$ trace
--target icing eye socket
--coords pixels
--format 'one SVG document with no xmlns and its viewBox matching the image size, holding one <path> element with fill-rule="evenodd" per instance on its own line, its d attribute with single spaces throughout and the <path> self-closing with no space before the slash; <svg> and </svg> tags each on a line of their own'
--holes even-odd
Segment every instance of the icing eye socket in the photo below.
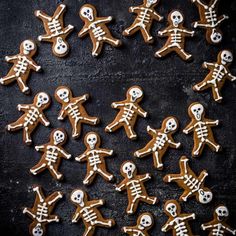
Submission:
<svg viewBox="0 0 236 236">
<path fill-rule="evenodd" d="M 224 209 L 223 214 L 226 214 L 226 211 Z"/>
<path fill-rule="evenodd" d="M 125 170 L 128 170 L 128 167 L 125 167 Z"/>
<path fill-rule="evenodd" d="M 93 138 L 93 142 L 94 141 L 97 139 Z"/>
<path fill-rule="evenodd" d="M 65 90 L 63 93 L 64 94 L 66 94 Z"/>
<path fill-rule="evenodd" d="M 195 112 L 198 110 L 194 109 L 192 110 Z"/>
<path fill-rule="evenodd" d="M 202 108 L 198 108 L 198 111 L 202 110 L 200 109 Z"/>
<path fill-rule="evenodd" d="M 62 48 L 65 48 L 65 45 L 62 45 Z"/>
<path fill-rule="evenodd" d="M 128 166 L 131 168 L 132 168 L 132 165 Z"/>
<path fill-rule="evenodd" d="M 178 19 L 180 19 L 180 16 L 177 16 Z"/>
<path fill-rule="evenodd" d="M 89 138 L 88 141 L 91 141 L 91 138 Z"/>
<path fill-rule="evenodd" d="M 43 100 L 46 101 L 47 99 L 45 96 Z"/>
<path fill-rule="evenodd" d="M 87 13 L 89 13 L 89 10 L 87 10 Z"/>
</svg>

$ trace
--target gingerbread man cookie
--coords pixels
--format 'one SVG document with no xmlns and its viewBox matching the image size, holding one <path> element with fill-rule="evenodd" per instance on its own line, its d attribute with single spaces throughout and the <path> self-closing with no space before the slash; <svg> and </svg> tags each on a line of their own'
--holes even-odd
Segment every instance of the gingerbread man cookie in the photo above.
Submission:
<svg viewBox="0 0 236 236">
<path fill-rule="evenodd" d="M 137 86 L 131 86 L 133 87 L 129 88 L 126 94 L 126 100 L 125 100 L 118 102 L 113 102 L 111 105 L 112 108 L 118 109 L 120 110 L 113 122 L 106 127 L 105 130 L 107 132 L 113 132 L 122 127 L 123 126 L 128 137 L 128 138 L 132 139 L 136 139 L 137 135 L 134 131 L 134 126 L 136 122 L 138 115 L 143 117 L 147 117 L 147 112 L 142 109 L 139 105 L 143 97 L 143 91 L 141 87 Z"/>
<path fill-rule="evenodd" d="M 192 214 L 181 213 L 181 207 L 179 203 L 175 200 L 169 200 L 165 203 L 164 207 L 164 211 L 165 213 L 169 218 L 168 220 L 162 228 L 161 230 L 164 232 L 166 232 L 170 230 L 172 230 L 172 235 L 175 236 L 193 236 L 191 229 L 188 222 L 189 220 L 193 220 L 195 219 L 195 215 L 194 213 Z"/>
<path fill-rule="evenodd" d="M 149 196 L 146 191 L 146 189 L 144 185 L 144 182 L 150 180 L 152 176 L 148 173 L 141 175 L 137 175 L 137 169 L 134 163 L 130 161 L 125 161 L 121 166 L 120 170 L 121 174 L 124 178 L 124 180 L 117 185 L 116 188 L 117 191 L 122 191 L 127 190 L 128 200 L 128 205 L 126 210 L 127 214 L 132 214 L 136 212 L 139 202 L 145 202 L 153 205 L 157 203 L 157 198 L 153 196 Z"/>
<path fill-rule="evenodd" d="M 216 44 L 221 42 L 222 40 L 222 32 L 219 27 L 223 20 L 230 18 L 226 15 L 218 16 L 217 10 L 218 6 L 219 0 L 210 0 L 208 4 L 201 0 L 190 0 L 197 6 L 199 13 L 200 17 L 200 21 L 194 22 L 193 25 L 194 28 L 201 27 L 199 28 L 204 28 L 206 31 L 206 38 L 208 43 L 212 44 Z"/>
<path fill-rule="evenodd" d="M 60 113 L 58 117 L 58 120 L 63 120 L 68 116 L 70 122 L 72 126 L 73 131 L 72 132 L 72 137 L 77 139 L 80 135 L 81 131 L 81 125 L 82 123 L 91 125 L 95 125 L 99 123 L 99 118 L 95 117 L 92 117 L 88 115 L 83 105 L 84 102 L 88 100 L 89 96 L 88 94 L 84 94 L 83 96 L 77 97 L 73 97 L 72 92 L 68 87 L 64 86 L 61 86 L 56 89 L 55 93 L 55 97 L 58 102 L 62 104 L 62 107 Z"/>
<path fill-rule="evenodd" d="M 23 209 L 23 213 L 28 215 L 31 218 L 33 222 L 30 224 L 29 229 L 29 234 L 33 236 L 41 236 L 46 235 L 46 225 L 52 222 L 59 222 L 59 217 L 56 215 L 52 215 L 53 210 L 57 201 L 63 197 L 62 193 L 60 192 L 55 192 L 50 195 L 47 197 L 45 197 L 42 190 L 40 186 L 36 186 L 32 189 L 36 194 L 36 196 L 34 204 L 32 208 L 27 208 L 27 207 Z"/>
<path fill-rule="evenodd" d="M 40 160 L 35 166 L 30 169 L 30 172 L 34 175 L 36 175 L 42 172 L 47 169 L 48 169 L 50 173 L 55 179 L 60 180 L 64 177 L 63 176 L 58 170 L 59 167 L 61 162 L 61 158 L 70 159 L 72 155 L 68 153 L 63 149 L 62 145 L 66 142 L 67 138 L 67 135 L 65 130 L 61 128 L 57 128 L 59 129 L 55 129 L 51 132 L 50 139 L 49 143 L 37 146 L 35 146 L 36 151 L 44 152 Z"/>
<path fill-rule="evenodd" d="M 63 16 L 66 10 L 66 5 L 64 4 L 60 4 L 57 8 L 52 17 L 39 10 L 35 11 L 35 16 L 42 20 L 46 33 L 47 34 L 38 36 L 38 40 L 40 41 L 44 41 L 52 43 L 52 50 L 54 55 L 58 57 L 63 57 L 67 55 L 69 51 L 69 46 L 66 40 L 67 36 L 73 31 L 74 27 L 75 26 L 69 25 L 66 27 L 64 27 Z"/>
<path fill-rule="evenodd" d="M 163 21 L 163 17 L 158 14 L 155 10 L 155 8 L 159 2 L 159 0 L 143 0 L 143 4 L 138 6 L 132 7 L 129 8 L 129 12 L 136 14 L 137 16 L 131 26 L 124 30 L 123 33 L 124 36 L 128 36 L 132 35 L 138 31 L 140 30 L 141 33 L 145 42 L 148 43 L 153 43 L 154 40 L 152 34 L 151 36 L 150 31 L 153 21 L 154 20 L 159 21 Z"/>
<path fill-rule="evenodd" d="M 3 85 L 7 85 L 12 83 L 15 81 L 17 82 L 20 89 L 22 93 L 29 94 L 30 90 L 26 83 L 30 75 L 31 70 L 38 72 L 41 68 L 41 66 L 37 65 L 33 58 L 37 50 L 37 47 L 34 41 L 29 39 L 24 41 L 23 41 L 20 46 L 20 53 L 13 56 L 6 56 L 5 59 L 8 62 L 13 64 L 12 68 L 10 70 L 7 75 L 2 78 L 0 78 L 0 83 Z"/>
<path fill-rule="evenodd" d="M 212 90 L 213 97 L 216 102 L 221 102 L 223 98 L 220 93 L 222 88 L 223 88 L 224 84 L 227 79 L 231 81 L 235 81 L 236 80 L 236 76 L 233 76 L 230 72 L 228 67 L 229 67 L 233 60 L 233 55 L 231 51 L 227 50 L 223 50 L 218 53 L 217 60 L 217 62 L 213 63 L 204 62 L 202 66 L 210 70 L 209 74 L 206 76 L 204 80 L 194 86 L 193 89 L 195 91 L 202 91 L 211 88 Z"/>
<path fill-rule="evenodd" d="M 213 195 L 210 189 L 204 186 L 204 183 L 205 179 L 208 175 L 208 174 L 205 169 L 202 171 L 198 177 L 196 175 L 189 166 L 188 163 L 189 159 L 185 156 L 182 156 L 179 161 L 180 173 L 178 174 L 170 174 L 166 175 L 163 179 L 164 181 L 169 183 L 173 181 L 176 182 L 178 186 L 184 190 L 183 194 L 180 196 L 179 200 L 183 201 L 187 201 L 188 198 L 193 197 L 195 196 L 198 202 L 205 204 L 209 203 L 212 199 Z"/>
<path fill-rule="evenodd" d="M 183 26 L 184 18 L 183 14 L 178 10 L 174 10 L 168 14 L 168 20 L 169 24 L 167 28 L 163 30 L 158 32 L 158 36 L 161 37 L 168 37 L 168 38 L 164 46 L 155 53 L 155 57 L 161 58 L 172 52 L 176 52 L 183 60 L 187 61 L 191 59 L 192 55 L 188 53 L 184 50 L 185 44 L 185 38 L 188 37 L 193 37 L 194 33 L 194 31 L 190 31 Z"/>
<path fill-rule="evenodd" d="M 78 35 L 81 38 L 88 34 L 89 34 L 93 45 L 92 54 L 95 57 L 99 55 L 101 53 L 103 46 L 104 43 L 107 43 L 115 47 L 117 47 L 121 45 L 121 41 L 113 37 L 110 32 L 107 26 L 105 25 L 108 23 L 112 20 L 112 16 L 106 17 L 99 17 L 97 16 L 97 12 L 94 6 L 90 4 L 86 4 L 81 7 L 81 8 L 79 13 L 80 17 L 84 22 L 85 23 Z"/>
<path fill-rule="evenodd" d="M 151 229 L 154 224 L 154 220 L 152 214 L 148 212 L 145 212 L 140 215 L 137 220 L 137 224 L 134 226 L 126 226 L 122 228 L 122 231 L 127 234 L 133 236 L 138 236 L 136 235 L 145 236 L 149 236 L 148 230 L 149 231 Z"/>
<path fill-rule="evenodd" d="M 213 220 L 207 223 L 201 225 L 201 227 L 204 231 L 206 230 L 210 231 L 209 236 L 217 235 L 218 236 L 224 236 L 229 233 L 233 235 L 236 235 L 236 230 L 231 228 L 226 222 L 229 216 L 229 212 L 227 207 L 226 206 L 221 204 L 215 208 L 213 216 Z"/>
<path fill-rule="evenodd" d="M 35 129 L 38 125 L 40 123 L 44 125 L 49 127 L 50 123 L 45 116 L 43 112 L 44 110 L 48 108 L 51 102 L 49 95 L 44 92 L 40 92 L 34 96 L 33 104 L 20 104 L 17 106 L 18 110 L 24 112 L 24 115 L 23 115 L 16 121 L 10 124 L 6 127 L 8 131 L 16 131 L 22 129 L 23 129 L 23 141 L 28 145 L 32 144 L 31 134 Z"/>
<path fill-rule="evenodd" d="M 72 202 L 77 208 L 73 216 L 72 221 L 74 223 L 79 222 L 77 221 L 81 218 L 82 219 L 85 226 L 85 231 L 83 235 L 84 236 L 90 236 L 94 235 L 96 227 L 104 227 L 109 228 L 115 225 L 115 221 L 112 219 L 105 219 L 102 215 L 98 209 L 98 207 L 104 205 L 104 200 L 98 199 L 100 200 L 88 200 L 88 197 L 86 192 L 80 189 L 75 189 L 71 194 L 70 198 Z"/>
<path fill-rule="evenodd" d="M 110 156 L 113 154 L 113 150 L 111 150 L 100 148 L 101 143 L 101 139 L 99 135 L 97 133 L 93 132 L 88 132 L 90 133 L 87 133 L 84 139 L 84 142 L 87 148 L 85 152 L 79 156 L 75 158 L 77 162 L 82 162 L 86 161 L 87 163 L 87 173 L 85 178 L 83 182 L 84 184 L 88 185 L 92 183 L 94 179 L 97 174 L 101 175 L 105 180 L 110 181 L 112 180 L 114 176 L 107 171 L 106 168 L 106 164 L 104 158 L 105 157 Z"/>
<path fill-rule="evenodd" d="M 153 155 L 154 167 L 160 170 L 164 168 L 163 167 L 162 158 L 169 147 L 178 149 L 181 145 L 181 143 L 175 143 L 172 137 L 172 134 L 174 134 L 178 128 L 178 120 L 174 117 L 168 117 L 162 122 L 162 126 L 161 129 L 154 129 L 149 126 L 148 125 L 147 130 L 148 134 L 152 136 L 152 140 L 143 148 L 139 150 L 137 150 L 134 154 L 135 157 L 142 158 L 151 154 Z"/>
<path fill-rule="evenodd" d="M 213 120 L 205 118 L 205 109 L 201 103 L 195 102 L 190 105 L 188 109 L 188 114 L 191 119 L 191 122 L 187 125 L 183 131 L 185 134 L 189 134 L 190 132 L 194 132 L 194 146 L 192 152 L 192 156 L 196 157 L 200 156 L 202 152 L 205 145 L 208 145 L 213 151 L 218 152 L 221 148 L 219 144 L 217 144 L 214 138 L 213 133 L 211 127 L 218 126 L 219 122 L 219 120 Z"/>
</svg>

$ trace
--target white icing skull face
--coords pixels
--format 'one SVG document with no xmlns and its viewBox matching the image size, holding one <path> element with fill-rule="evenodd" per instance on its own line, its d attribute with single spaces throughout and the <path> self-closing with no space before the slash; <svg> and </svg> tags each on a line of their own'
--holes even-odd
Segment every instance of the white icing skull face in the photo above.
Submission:
<svg viewBox="0 0 236 236">
<path fill-rule="evenodd" d="M 94 19 L 94 13 L 92 8 L 88 7 L 83 7 L 80 12 L 80 13 L 82 16 L 90 21 L 93 21 Z"/>
<path fill-rule="evenodd" d="M 136 169 L 136 165 L 135 167 L 134 163 L 130 162 L 128 162 L 124 164 L 122 168 L 123 174 L 124 172 L 129 179 L 133 177 L 133 174 Z"/>
<path fill-rule="evenodd" d="M 49 97 L 46 93 L 42 92 L 37 95 L 37 100 L 36 105 L 37 107 L 41 107 L 43 105 L 47 104 L 49 101 Z"/>
<path fill-rule="evenodd" d="M 146 5 L 148 7 L 149 7 L 156 3 L 158 1 L 156 0 L 147 0 Z"/>
<path fill-rule="evenodd" d="M 191 107 L 191 111 L 197 121 L 200 121 L 202 119 L 202 115 L 204 111 L 204 107 L 199 103 L 196 104 Z"/>
<path fill-rule="evenodd" d="M 42 236 L 44 232 L 43 233 L 43 229 L 40 224 L 37 224 L 32 230 L 32 235 L 35 236 Z"/>
<path fill-rule="evenodd" d="M 138 99 L 142 97 L 143 93 L 143 92 L 140 88 L 136 87 L 134 88 L 132 88 L 129 92 L 130 97 L 131 95 L 131 101 L 134 102 Z"/>
<path fill-rule="evenodd" d="M 165 129 L 165 133 L 172 132 L 170 131 L 175 131 L 177 128 L 177 124 L 175 119 L 173 118 L 169 118 L 171 119 L 167 120 Z"/>
<path fill-rule="evenodd" d="M 231 52 L 227 50 L 223 50 L 221 53 L 220 58 L 221 56 L 221 63 L 225 65 L 225 64 L 230 63 L 233 61 L 233 56 Z"/>
<path fill-rule="evenodd" d="M 31 41 L 29 40 L 25 40 L 23 43 L 23 53 L 26 55 L 28 55 L 31 51 L 35 49 L 35 44 Z"/>
<path fill-rule="evenodd" d="M 56 145 L 63 142 L 65 139 L 65 135 L 62 131 L 58 130 L 54 132 L 53 136 L 54 144 Z"/>
<path fill-rule="evenodd" d="M 87 144 L 89 145 L 90 149 L 94 149 L 96 144 L 97 144 L 98 138 L 97 140 L 97 135 L 93 134 L 89 134 L 86 139 Z"/>
<path fill-rule="evenodd" d="M 68 48 L 68 46 L 61 37 L 57 37 L 55 47 L 54 45 L 54 50 L 56 54 L 61 55 L 65 54 L 67 52 Z"/>
<path fill-rule="evenodd" d="M 201 189 L 199 191 L 199 202 L 203 204 L 207 204 L 207 203 L 211 202 L 211 201 L 213 197 L 213 196 L 212 192 L 208 191 L 203 191 L 205 190 Z"/>
<path fill-rule="evenodd" d="M 151 219 L 150 215 L 143 215 L 140 220 L 140 224 L 138 224 L 142 227 L 140 228 L 146 228 L 152 225 L 152 217 Z"/>
<path fill-rule="evenodd" d="M 179 24 L 183 22 L 183 16 L 179 11 L 176 11 L 172 12 L 170 17 L 172 22 L 175 27 L 178 27 Z"/>
<path fill-rule="evenodd" d="M 217 43 L 221 42 L 222 38 L 222 34 L 214 29 L 211 34 L 210 37 L 210 38 L 213 43 Z"/>
<path fill-rule="evenodd" d="M 71 196 L 71 201 L 78 204 L 82 206 L 84 205 L 84 192 L 81 190 L 77 190 L 73 192 Z"/>
<path fill-rule="evenodd" d="M 165 207 L 165 209 L 172 217 L 176 217 L 177 215 L 177 207 L 174 203 L 170 203 L 166 205 L 168 206 Z"/>
<path fill-rule="evenodd" d="M 65 88 L 61 88 L 63 89 L 59 89 L 56 93 L 57 95 L 60 99 L 61 100 L 67 103 L 68 101 L 69 103 L 69 90 Z"/>
<path fill-rule="evenodd" d="M 220 206 L 216 208 L 215 212 L 217 216 L 217 218 L 219 221 L 223 221 L 224 220 L 229 216 L 229 212 L 227 207 L 225 206 Z"/>
</svg>

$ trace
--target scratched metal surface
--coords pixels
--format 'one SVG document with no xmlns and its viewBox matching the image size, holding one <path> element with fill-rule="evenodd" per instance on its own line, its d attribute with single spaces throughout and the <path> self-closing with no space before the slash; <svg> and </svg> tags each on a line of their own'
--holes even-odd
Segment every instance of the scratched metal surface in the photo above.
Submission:
<svg viewBox="0 0 236 236">
<path fill-rule="evenodd" d="M 56 190 L 60 190 L 64 193 L 64 197 L 57 206 L 55 212 L 61 217 L 61 223 L 50 224 L 48 228 L 48 235 L 82 235 L 84 228 L 82 222 L 75 224 L 71 224 L 71 217 L 75 209 L 69 201 L 69 195 L 72 190 L 78 187 L 85 189 L 92 198 L 105 198 L 106 204 L 101 210 L 105 216 L 115 218 L 117 225 L 111 229 L 98 229 L 96 235 L 121 235 L 120 227 L 134 224 L 139 213 L 150 210 L 155 216 L 155 225 L 151 231 L 151 235 L 165 235 L 159 230 L 167 219 L 162 209 L 164 201 L 170 199 L 178 199 L 182 191 L 174 184 L 164 184 L 162 178 L 165 174 L 179 172 L 178 159 L 183 154 L 190 157 L 192 145 L 192 135 L 185 135 L 180 131 L 175 135 L 175 140 L 182 142 L 183 146 L 182 150 L 170 150 L 164 158 L 165 169 L 161 171 L 153 170 L 151 157 L 140 160 L 134 159 L 132 155 L 134 151 L 145 145 L 149 138 L 145 130 L 148 124 L 156 128 L 160 126 L 162 120 L 169 115 L 174 115 L 180 120 L 180 130 L 190 121 L 187 115 L 187 106 L 194 101 L 200 101 L 207 107 L 207 117 L 220 120 L 220 126 L 213 130 L 218 141 L 223 147 L 223 151 L 219 154 L 213 153 L 207 148 L 199 159 L 191 159 L 190 163 L 193 169 L 198 173 L 205 168 L 209 173 L 205 184 L 213 189 L 214 197 L 212 202 L 205 206 L 199 204 L 194 199 L 182 204 L 183 212 L 196 212 L 197 219 L 191 223 L 194 234 L 199 235 L 206 235 L 200 229 L 201 223 L 209 221 L 212 217 L 213 207 L 219 203 L 225 203 L 229 208 L 231 216 L 229 223 L 235 227 L 236 209 L 236 139 L 235 135 L 236 129 L 235 121 L 236 113 L 236 84 L 228 82 L 225 86 L 223 104 L 217 104 L 213 102 L 210 93 L 195 93 L 191 90 L 191 86 L 202 79 L 208 72 L 200 68 L 203 61 L 214 61 L 219 50 L 227 47 L 235 51 L 236 3 L 232 0 L 222 2 L 220 6 L 220 12 L 229 14 L 231 19 L 223 24 L 224 40 L 220 46 L 207 46 L 203 30 L 197 30 L 195 38 L 187 40 L 186 49 L 194 55 L 194 61 L 190 63 L 183 62 L 176 55 L 172 55 L 162 60 L 158 60 L 153 57 L 154 52 L 163 45 L 166 39 L 157 39 L 157 30 L 164 27 L 165 23 L 155 23 L 152 32 L 156 40 L 153 45 L 145 45 L 138 33 L 135 37 L 125 38 L 121 35 L 122 30 L 132 22 L 133 18 L 128 12 L 129 6 L 141 3 L 141 1 L 127 0 L 122 1 L 112 0 L 93 0 L 89 1 L 67 0 L 68 11 L 65 16 L 65 23 L 74 25 L 76 29 L 68 39 L 71 49 L 69 56 L 63 60 L 52 56 L 51 45 L 46 43 L 39 43 L 39 52 L 35 59 L 44 71 L 40 73 L 33 73 L 29 83 L 33 95 L 40 91 L 44 91 L 53 96 L 55 89 L 60 85 L 66 85 L 72 88 L 74 95 L 90 94 L 91 98 L 86 105 L 88 112 L 101 118 L 101 124 L 96 127 L 84 126 L 82 136 L 93 130 L 101 134 L 104 147 L 114 149 L 115 155 L 107 160 L 108 169 L 115 175 L 117 182 L 121 180 L 119 169 L 122 162 L 126 160 L 134 160 L 138 167 L 140 173 L 150 172 L 153 176 L 152 180 L 146 183 L 147 190 L 152 195 L 156 195 L 160 201 L 156 206 L 141 204 L 136 214 L 132 216 L 126 216 L 125 210 L 127 203 L 126 195 L 114 191 L 113 185 L 104 181 L 99 177 L 92 186 L 86 188 L 81 184 L 86 172 L 86 165 L 75 162 L 74 158 L 68 161 L 63 161 L 60 170 L 65 176 L 65 180 L 60 183 L 52 179 L 48 172 L 35 176 L 29 175 L 29 170 L 39 159 L 40 155 L 32 148 L 22 144 L 22 132 L 14 133 L 7 133 L 4 128 L 8 123 L 17 119 L 21 113 L 16 110 L 17 103 L 30 103 L 33 97 L 21 94 L 17 86 L 0 87 L 1 96 L 0 103 L 0 140 L 1 150 L 0 173 L 0 231 L 7 235 L 27 235 L 31 220 L 22 214 L 22 206 L 32 206 L 35 196 L 31 189 L 32 184 L 38 184 L 44 187 L 47 194 Z M 0 5 L 0 52 L 1 76 L 5 75 L 10 67 L 3 59 L 5 55 L 13 55 L 18 52 L 20 42 L 28 38 L 34 39 L 44 32 L 41 22 L 33 16 L 33 12 L 37 9 L 45 10 L 51 14 L 59 1 L 52 0 L 36 1 L 1 0 Z M 123 46 L 117 49 L 107 46 L 99 59 L 95 59 L 90 55 L 91 43 L 89 39 L 81 40 L 76 37 L 83 24 L 78 15 L 79 8 L 86 2 L 95 4 L 101 16 L 113 15 L 115 19 L 110 25 L 110 29 L 117 38 L 122 38 Z M 139 138 L 136 142 L 128 140 L 123 130 L 110 134 L 105 134 L 104 128 L 114 117 L 117 112 L 109 107 L 112 102 L 122 100 L 127 89 L 133 85 L 139 85 L 143 87 L 145 94 L 142 106 L 150 115 L 147 119 L 139 119 L 136 128 Z M 189 1 L 177 0 L 166 1 L 162 0 L 156 10 L 166 19 L 168 12 L 175 8 L 183 11 L 185 15 L 185 26 L 190 27 L 191 22 L 198 19 L 197 9 Z M 57 116 L 60 108 L 58 103 L 53 99 L 51 107 L 47 110 L 46 114 L 52 124 L 50 128 L 40 126 L 34 134 L 33 139 L 35 144 L 42 144 L 47 142 L 50 131 L 56 127 L 64 127 L 70 135 L 71 129 L 69 123 L 57 121 Z M 81 153 L 85 148 L 81 138 L 74 140 L 70 139 L 65 148 L 74 156 Z M 231 67 L 232 74 L 236 74 L 235 62 Z"/>
</svg>

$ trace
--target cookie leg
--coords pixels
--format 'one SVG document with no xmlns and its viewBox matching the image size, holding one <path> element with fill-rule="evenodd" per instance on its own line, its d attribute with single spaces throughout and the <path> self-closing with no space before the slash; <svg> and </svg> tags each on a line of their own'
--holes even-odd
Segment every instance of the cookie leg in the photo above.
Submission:
<svg viewBox="0 0 236 236">
<path fill-rule="evenodd" d="M 183 180 L 184 178 L 185 177 L 179 174 L 170 174 L 168 175 L 167 175 L 163 178 L 164 182 L 170 182 L 178 180 Z"/>
<path fill-rule="evenodd" d="M 29 145 L 32 143 L 31 134 L 32 130 L 31 132 L 28 127 L 24 127 L 23 132 L 23 139 L 26 144 Z"/>
<path fill-rule="evenodd" d="M 107 36 L 105 36 L 104 35 L 103 40 L 109 44 L 110 44 L 115 47 L 117 47 L 121 45 L 121 41 L 115 38 L 111 35 Z"/>
<path fill-rule="evenodd" d="M 74 122 L 73 124 L 72 122 L 72 137 L 75 138 L 79 137 L 81 132 L 81 124 L 80 120 L 77 120 L 77 118 Z"/>
<path fill-rule="evenodd" d="M 127 214 L 132 214 L 136 211 L 138 204 L 138 200 L 134 198 L 135 199 L 129 200 L 129 202 L 126 210 Z"/>
<path fill-rule="evenodd" d="M 108 132 L 113 132 L 117 130 L 118 129 L 123 126 L 123 123 L 119 122 L 116 118 L 113 122 L 106 126 L 105 131 Z"/>
<path fill-rule="evenodd" d="M 19 118 L 18 120 L 8 125 L 7 126 L 7 130 L 10 131 L 16 131 L 22 129 L 24 125 L 22 122 L 22 118 Z"/>
<path fill-rule="evenodd" d="M 157 197 L 147 196 L 142 196 L 142 201 L 147 203 L 150 204 L 155 205 L 153 204 L 157 203 Z"/>
<path fill-rule="evenodd" d="M 30 172 L 34 175 L 38 175 L 36 174 L 40 173 L 45 170 L 47 165 L 46 164 L 44 160 L 40 160 L 37 164 L 30 169 Z"/>
<path fill-rule="evenodd" d="M 160 170 L 163 168 L 162 157 L 158 151 L 155 151 L 153 154 L 154 167 Z"/>
<path fill-rule="evenodd" d="M 192 151 L 192 155 L 196 157 L 199 156 L 203 149 L 205 145 L 203 142 L 196 142 L 196 145 L 195 143 L 194 147 Z"/>
<path fill-rule="evenodd" d="M 56 169 L 57 168 L 52 165 L 49 165 L 48 169 L 51 174 L 55 179 L 59 180 L 63 178 L 63 175 Z"/>
<path fill-rule="evenodd" d="M 17 79 L 18 85 L 21 91 L 21 92 L 26 93 L 30 92 L 29 91 L 29 87 L 27 87 L 25 81 L 24 83 L 25 78 L 17 77 Z"/>
<path fill-rule="evenodd" d="M 179 200 L 184 201 L 186 202 L 188 198 L 192 195 L 192 191 L 184 191 L 184 193 L 180 196 Z"/>
<path fill-rule="evenodd" d="M 193 86 L 193 90 L 196 91 L 201 91 L 205 90 L 208 86 L 207 87 L 207 82 L 203 81 Z"/>
<path fill-rule="evenodd" d="M 139 30 L 140 30 L 140 26 L 138 26 L 138 24 L 134 22 L 131 26 L 125 29 L 122 33 L 122 35 L 127 36 L 129 36 L 133 34 Z"/>
<path fill-rule="evenodd" d="M 170 45 L 164 45 L 162 48 L 157 51 L 156 50 L 155 57 L 159 57 L 160 58 L 165 56 L 174 50 L 171 49 L 172 46 Z"/>
<path fill-rule="evenodd" d="M 83 119 L 84 123 L 91 124 L 91 125 L 95 125 L 99 123 L 99 119 L 97 117 L 93 117 L 87 116 L 85 117 L 83 117 Z"/>
<path fill-rule="evenodd" d="M 184 60 L 190 60 L 192 57 L 192 55 L 188 53 L 179 45 L 178 45 L 176 49 L 175 47 L 175 52 Z"/>
<path fill-rule="evenodd" d="M 135 157 L 141 158 L 151 154 L 152 150 L 152 149 L 147 147 L 146 145 L 144 148 L 137 150 L 134 154 Z"/>
<path fill-rule="evenodd" d="M 220 93 L 220 91 L 218 87 L 214 86 L 212 86 L 212 91 L 213 97 L 215 101 L 220 102 L 223 98 Z"/>
<path fill-rule="evenodd" d="M 103 45 L 103 43 L 98 41 L 97 41 L 93 43 L 92 56 L 94 56 L 95 57 L 99 55 L 102 49 Z"/>
<path fill-rule="evenodd" d="M 109 227 L 113 226 L 115 224 L 114 220 L 110 219 L 105 219 L 102 217 L 100 217 L 98 221 L 97 219 L 96 222 L 95 220 L 96 226 Z"/>
<path fill-rule="evenodd" d="M 211 148 L 216 152 L 218 152 L 220 149 L 220 145 L 216 143 L 214 139 L 210 140 L 211 139 L 206 139 L 206 142 L 210 148 Z"/>
<path fill-rule="evenodd" d="M 149 31 L 146 27 L 145 25 L 143 28 L 140 28 L 141 32 L 142 35 L 145 42 L 148 43 L 153 43 L 154 40 L 152 36 L 151 36 Z"/>
<path fill-rule="evenodd" d="M 88 185 L 92 183 L 95 177 L 95 172 L 92 170 L 88 171 L 87 172 L 87 173 L 83 181 L 83 184 Z"/>
<path fill-rule="evenodd" d="M 95 231 L 95 227 L 93 226 L 88 226 L 87 228 L 86 226 L 85 232 L 84 230 L 83 236 L 93 236 Z"/>
<path fill-rule="evenodd" d="M 8 75 L 2 78 L 0 78 L 0 83 L 3 85 L 7 85 L 15 81 L 16 79 L 16 75 Z"/>
<path fill-rule="evenodd" d="M 128 138 L 132 139 L 136 139 L 137 137 L 137 135 L 133 129 L 134 128 L 130 125 L 126 125 L 125 123 L 124 128 L 126 133 L 128 137 Z"/>
<path fill-rule="evenodd" d="M 111 181 L 112 180 L 114 176 L 108 172 L 107 171 L 105 168 L 99 168 L 98 167 L 97 172 L 108 181 Z"/>
</svg>

